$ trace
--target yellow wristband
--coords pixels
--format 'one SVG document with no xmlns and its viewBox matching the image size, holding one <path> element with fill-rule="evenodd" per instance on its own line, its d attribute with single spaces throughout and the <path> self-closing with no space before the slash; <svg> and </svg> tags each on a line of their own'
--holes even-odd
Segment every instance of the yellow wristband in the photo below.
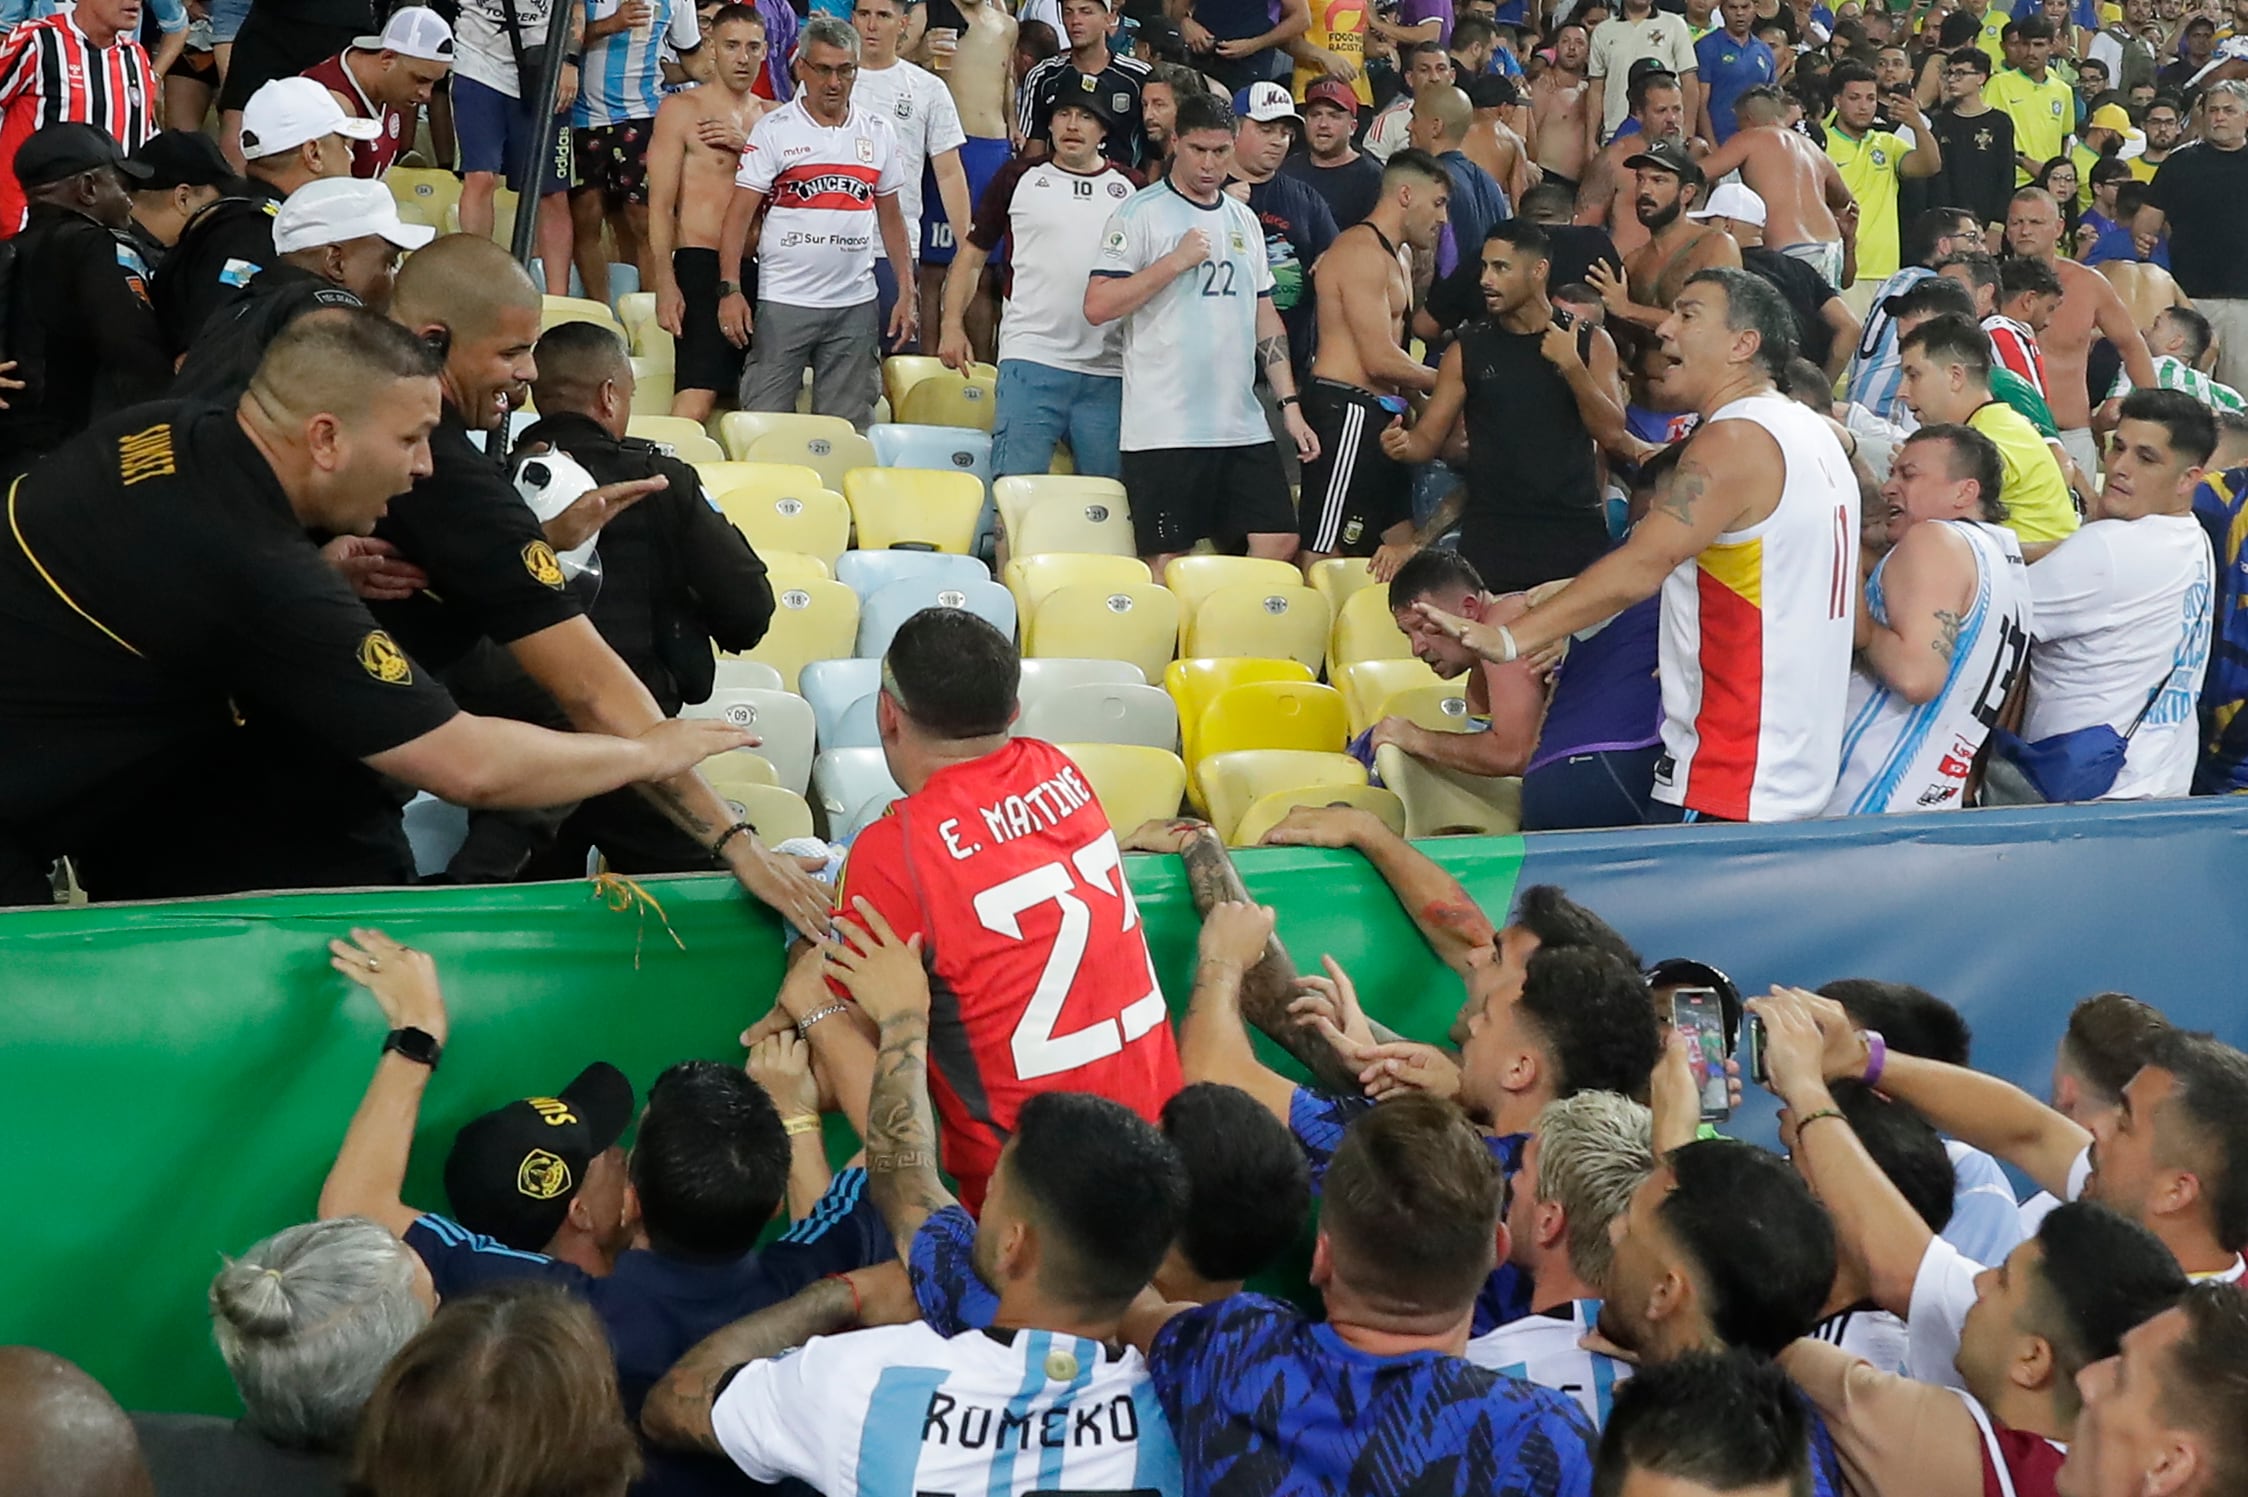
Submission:
<svg viewBox="0 0 2248 1497">
<path fill-rule="evenodd" d="M 817 1131 L 821 1125 L 821 1119 L 815 1114 L 784 1119 L 784 1132 L 791 1137 Z"/>
</svg>

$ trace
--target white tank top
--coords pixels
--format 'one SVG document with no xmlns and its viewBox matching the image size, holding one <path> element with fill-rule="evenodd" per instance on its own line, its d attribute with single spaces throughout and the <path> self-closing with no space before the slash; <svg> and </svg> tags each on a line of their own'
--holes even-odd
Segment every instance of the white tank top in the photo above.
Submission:
<svg viewBox="0 0 2248 1497">
<path fill-rule="evenodd" d="M 1746 529 L 1721 534 L 1704 552 L 1677 567 L 1663 583 L 1660 646 L 1664 756 L 1655 769 L 1654 798 L 1715 819 L 1766 822 L 1815 817 L 1827 806 L 1837 775 L 1853 645 L 1860 505 L 1856 479 L 1832 429 L 1820 415 L 1774 392 L 1739 399 L 1713 412 L 1704 428 L 1729 420 L 1752 421 L 1774 436 L 1783 465 L 1781 498 L 1769 517 Z"/>
<path fill-rule="evenodd" d="M 2033 611 L 2026 568 L 2016 536 L 2003 527 L 1963 520 L 1927 522 L 1946 525 L 1968 542 L 1978 572 L 1974 599 L 1963 619 L 1943 690 L 1925 703 L 1911 704 L 1861 666 L 1852 672 L 1840 778 L 1825 814 L 1834 815 L 1954 808 L 1960 805 L 1968 772 L 2021 669 L 2030 637 Z M 1884 588 L 1886 556 L 1867 583 L 1869 607 L 1876 622 L 1889 624 Z"/>
</svg>

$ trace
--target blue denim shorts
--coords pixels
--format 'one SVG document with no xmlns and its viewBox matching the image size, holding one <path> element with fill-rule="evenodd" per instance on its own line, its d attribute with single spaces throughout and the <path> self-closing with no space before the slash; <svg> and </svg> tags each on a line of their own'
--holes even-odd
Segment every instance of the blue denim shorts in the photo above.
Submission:
<svg viewBox="0 0 2248 1497">
<path fill-rule="evenodd" d="M 994 476 L 1047 473 L 1057 444 L 1068 441 L 1076 473 L 1114 479 L 1122 474 L 1119 454 L 1122 377 L 1081 374 L 1021 359 L 1001 360 L 998 366 L 992 456 Z"/>
</svg>

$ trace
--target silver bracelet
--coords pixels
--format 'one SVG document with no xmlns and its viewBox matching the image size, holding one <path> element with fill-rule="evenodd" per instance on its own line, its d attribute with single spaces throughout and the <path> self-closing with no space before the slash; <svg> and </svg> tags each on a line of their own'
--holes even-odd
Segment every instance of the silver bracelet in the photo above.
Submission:
<svg viewBox="0 0 2248 1497">
<path fill-rule="evenodd" d="M 841 1001 L 834 1001 L 813 1011 L 795 1022 L 794 1026 L 800 1037 L 807 1037 L 809 1029 L 822 1020 L 848 1011 L 849 1005 Z"/>
</svg>

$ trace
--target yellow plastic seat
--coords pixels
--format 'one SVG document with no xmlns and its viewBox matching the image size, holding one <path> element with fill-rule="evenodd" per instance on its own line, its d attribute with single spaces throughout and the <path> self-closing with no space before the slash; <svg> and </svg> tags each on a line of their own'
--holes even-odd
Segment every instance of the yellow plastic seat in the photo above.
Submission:
<svg viewBox="0 0 2248 1497">
<path fill-rule="evenodd" d="M 814 822 L 811 808 L 804 797 L 780 786 L 739 786 L 722 792 L 736 818 L 750 823 L 763 843 L 769 848 L 787 840 L 814 836 Z"/>
<path fill-rule="evenodd" d="M 666 414 L 633 415 L 628 423 L 628 436 L 670 445 L 683 460 L 693 463 L 724 461 L 724 452 L 721 446 L 705 432 L 700 423 L 684 417 L 677 417 Z"/>
<path fill-rule="evenodd" d="M 851 512 L 843 498 L 814 484 L 807 487 L 791 486 L 780 492 L 750 484 L 713 494 L 721 510 L 761 555 L 770 551 L 795 552 L 817 558 L 831 570 L 850 542 Z"/>
<path fill-rule="evenodd" d="M 819 475 L 825 488 L 844 493 L 844 480 L 850 471 L 877 465 L 871 441 L 853 431 L 846 435 L 808 435 L 782 430 L 762 436 L 751 444 L 746 455 L 748 461 L 809 466 Z"/>
<path fill-rule="evenodd" d="M 1376 750 L 1376 763 L 1385 784 L 1397 792 L 1405 807 L 1408 837 L 1455 835 L 1512 835 L 1520 830 L 1521 779 L 1514 777 L 1482 777 L 1434 766 L 1410 756 L 1395 745 L 1385 744 Z"/>
<path fill-rule="evenodd" d="M 1407 821 L 1402 801 L 1394 791 L 1369 785 L 1331 785 L 1278 791 L 1258 797 L 1242 815 L 1228 841 L 1234 847 L 1259 845 L 1269 831 L 1298 806 L 1323 807 L 1343 805 L 1371 812 L 1383 821 L 1392 833 L 1403 837 Z"/>
<path fill-rule="evenodd" d="M 929 469 L 869 467 L 857 468 L 845 475 L 843 492 L 852 510 L 860 549 L 879 550 L 915 543 L 953 554 L 971 554 L 984 501 L 983 484 L 973 474 Z"/>
<path fill-rule="evenodd" d="M 635 291 L 622 294 L 616 298 L 614 315 L 636 339 L 643 327 L 654 325 L 656 320 L 656 293 L 652 291 Z"/>
<path fill-rule="evenodd" d="M 766 566 L 770 583 L 775 589 L 811 581 L 831 580 L 833 574 L 829 564 L 819 556 L 791 551 L 756 548 L 760 559 Z"/>
<path fill-rule="evenodd" d="M 802 668 L 813 661 L 851 656 L 853 650 L 859 615 L 859 598 L 850 588 L 837 581 L 810 581 L 776 588 L 776 607 L 765 638 L 744 657 L 769 664 L 781 675 L 784 690 L 796 692 Z"/>
<path fill-rule="evenodd" d="M 1248 580 L 1219 587 L 1196 605 L 1186 631 L 1183 653 L 1191 657 L 1236 656 L 1295 659 L 1315 670 L 1324 658 L 1333 614 L 1320 594 L 1298 581 L 1282 587 Z"/>
<path fill-rule="evenodd" d="M 1197 731 L 1203 711 L 1225 690 L 1247 683 L 1267 681 L 1311 683 L 1315 676 L 1311 669 L 1298 661 L 1282 659 L 1233 658 L 1184 658 L 1170 662 L 1159 677 L 1178 707 L 1183 749 L 1189 761 L 1195 757 L 1198 747 Z"/>
<path fill-rule="evenodd" d="M 1241 750 L 1204 758 L 1192 775 L 1211 824 L 1228 844 L 1250 806 L 1265 796 L 1315 787 L 1365 785 L 1368 778 L 1365 766 L 1349 755 L 1290 749 Z"/>
<path fill-rule="evenodd" d="M 1308 581 L 1338 613 L 1351 595 L 1368 588 L 1381 588 L 1386 598 L 1387 584 L 1376 582 L 1368 568 L 1368 559 L 1358 557 L 1331 557 L 1314 565 L 1309 572 Z"/>
<path fill-rule="evenodd" d="M 431 168 L 413 168 L 393 166 L 384 179 L 403 217 L 410 221 L 444 229 L 448 208 L 456 214 L 463 183 L 453 172 Z"/>
<path fill-rule="evenodd" d="M 1034 615 L 1040 601 L 1061 586 L 1085 585 L 1102 588 L 1150 584 L 1152 578 L 1146 565 L 1135 557 L 1065 553 L 1044 553 L 1033 556 L 1018 556 L 1007 563 L 1002 580 L 1016 598 L 1019 614 L 1026 619 Z"/>
<path fill-rule="evenodd" d="M 629 344 L 629 338 L 623 326 L 604 303 L 585 298 L 547 295 L 542 298 L 540 325 L 541 334 L 552 327 L 571 322 L 591 322 L 607 327 L 623 342 Z"/>
<path fill-rule="evenodd" d="M 907 391 L 926 378 L 951 372 L 939 357 L 928 355 L 893 355 L 882 359 L 881 376 L 883 394 L 893 411 L 902 410 Z"/>
<path fill-rule="evenodd" d="M 913 382 L 906 391 L 903 404 L 891 401 L 895 420 L 903 424 L 953 426 L 992 431 L 996 412 L 995 373 L 965 375 L 941 368 Z"/>
<path fill-rule="evenodd" d="M 1180 608 L 1174 594 L 1152 583 L 1136 583 L 1124 586 L 1066 585 L 1049 593 L 1023 623 L 1025 657 L 1113 659 L 1137 665 L 1150 681 L 1162 676 L 1174 653 Z"/>
<path fill-rule="evenodd" d="M 1331 676 L 1340 667 L 1367 660 L 1412 658 L 1412 641 L 1398 626 L 1387 605 L 1387 589 L 1360 589 L 1349 597 L 1337 614 L 1327 652 Z"/>
<path fill-rule="evenodd" d="M 653 365 L 667 369 L 676 369 L 676 341 L 670 334 L 651 321 L 628 329 L 632 356 L 648 360 Z"/>
<path fill-rule="evenodd" d="M 1410 689 L 1442 684 L 1432 667 L 1417 659 L 1386 659 L 1355 662 L 1332 669 L 1329 678 L 1343 694 L 1350 732 L 1354 736 L 1367 730 L 1386 715 L 1386 705 L 1392 697 Z"/>
<path fill-rule="evenodd" d="M 744 493 L 762 497 L 794 497 L 827 487 L 816 470 L 799 464 L 759 463 L 724 459 L 699 461 L 693 464 L 708 494 L 714 498 L 724 493 Z"/>
<path fill-rule="evenodd" d="M 699 769 L 708 782 L 723 796 L 735 797 L 738 790 L 754 788 L 779 788 L 778 775 L 771 761 L 749 749 L 737 749 L 715 755 L 703 762 Z"/>
<path fill-rule="evenodd" d="M 1040 475 L 1009 475 L 993 479 L 992 493 L 1002 535 L 1012 541 L 1023 518 L 1034 504 L 1053 497 L 1067 496 L 1109 506 L 1128 515 L 1127 492 L 1118 480 L 1059 473 Z"/>
<path fill-rule="evenodd" d="M 1218 694 L 1202 712 L 1196 733 L 1195 762 L 1216 754 L 1249 749 L 1283 748 L 1340 752 L 1347 743 L 1346 717 L 1341 694 L 1332 687 L 1307 682 L 1263 681 L 1233 686 Z"/>
<path fill-rule="evenodd" d="M 1162 582 L 1180 596 L 1182 607 L 1190 619 L 1204 599 L 1221 587 L 1239 583 L 1255 582 L 1275 588 L 1305 585 L 1302 573 L 1290 563 L 1271 559 L 1205 554 L 1192 554 L 1175 558 L 1165 566 Z M 1250 653 L 1254 652 L 1207 652 L 1212 653 Z"/>
<path fill-rule="evenodd" d="M 807 439 L 818 437 L 833 438 L 858 434 L 849 421 L 839 417 L 794 413 L 730 411 L 718 417 L 718 433 L 729 457 L 735 460 L 748 460 L 748 448 L 761 438 L 779 432 L 797 432 Z"/>
<path fill-rule="evenodd" d="M 666 420 L 674 392 L 674 369 L 668 364 L 660 364 L 638 357 L 629 358 L 635 379 L 631 409 L 633 420 L 662 416 Z"/>
<path fill-rule="evenodd" d="M 1128 506 L 1119 499 L 1062 495 L 1036 501 L 1019 518 L 1009 536 L 1009 555 L 1016 556 L 1062 551 L 1136 558 L 1139 548 Z"/>
<path fill-rule="evenodd" d="M 494 221 L 490 236 L 494 241 L 506 246 L 511 242 L 514 222 L 519 203 L 519 194 L 502 186 L 495 189 L 493 197 Z M 459 200 L 455 199 L 445 205 L 443 229 L 447 233 L 462 232 Z"/>
<path fill-rule="evenodd" d="M 1409 688 L 1391 695 L 1380 710 L 1380 717 L 1401 716 L 1426 730 L 1441 732 L 1468 732 L 1473 726 L 1466 699 L 1465 678 L 1457 682 L 1446 682 Z"/>
<path fill-rule="evenodd" d="M 1078 766 L 1120 840 L 1145 821 L 1176 816 L 1180 811 L 1187 779 L 1185 767 L 1177 755 L 1143 745 L 1095 743 L 1071 743 L 1055 745 Z"/>
</svg>

